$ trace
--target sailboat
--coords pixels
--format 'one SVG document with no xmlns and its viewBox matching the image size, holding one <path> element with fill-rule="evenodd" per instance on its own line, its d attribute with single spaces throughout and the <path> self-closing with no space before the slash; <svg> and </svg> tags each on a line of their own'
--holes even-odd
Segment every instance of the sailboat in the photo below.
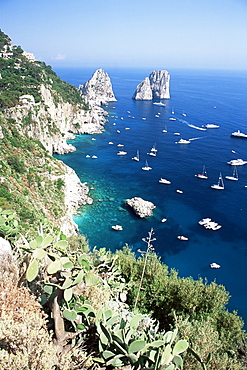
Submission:
<svg viewBox="0 0 247 370">
<path fill-rule="evenodd" d="M 237 168 L 235 165 L 234 168 L 233 175 L 231 176 L 225 176 L 226 179 L 236 181 L 238 180 L 238 175 Z"/>
<path fill-rule="evenodd" d="M 218 184 L 211 185 L 211 188 L 219 190 L 223 190 L 224 188 L 224 184 L 221 172 L 218 180 Z"/>
<path fill-rule="evenodd" d="M 201 174 L 196 174 L 195 176 L 202 179 L 208 179 L 207 172 L 206 171 L 205 164 L 203 167 L 203 170 Z"/>
<path fill-rule="evenodd" d="M 136 156 L 133 157 L 132 160 L 139 161 L 140 160 L 139 151 L 138 149 L 137 152 Z"/>
<path fill-rule="evenodd" d="M 157 152 L 156 145 L 155 143 L 151 149 L 151 152 Z"/>
<path fill-rule="evenodd" d="M 157 153 L 156 144 L 154 144 L 150 151 L 150 152 L 147 153 L 148 155 L 153 156 L 155 157 Z"/>
<path fill-rule="evenodd" d="M 142 170 L 148 171 L 152 169 L 148 164 L 148 162 L 146 159 L 146 163 L 144 167 L 142 167 Z"/>
</svg>

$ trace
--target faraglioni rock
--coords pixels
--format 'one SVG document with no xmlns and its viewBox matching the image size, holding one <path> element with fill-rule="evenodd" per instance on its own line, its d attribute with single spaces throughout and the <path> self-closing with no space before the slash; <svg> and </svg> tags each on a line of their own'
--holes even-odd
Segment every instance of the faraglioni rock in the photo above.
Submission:
<svg viewBox="0 0 247 370">
<path fill-rule="evenodd" d="M 94 73 L 91 79 L 87 81 L 84 85 L 79 85 L 79 90 L 81 90 L 85 97 L 87 102 L 90 104 L 90 102 L 97 103 L 95 104 L 101 105 L 111 101 L 116 101 L 116 99 L 113 92 L 111 81 L 107 73 L 102 69 L 97 69 Z"/>
<path fill-rule="evenodd" d="M 169 99 L 170 97 L 169 85 L 170 81 L 170 74 L 165 70 L 155 70 L 138 85 L 134 94 L 132 98 L 136 100 L 142 100 L 163 99 Z"/>
<path fill-rule="evenodd" d="M 152 210 L 157 207 L 151 202 L 145 200 L 140 197 L 134 197 L 130 199 L 126 199 L 126 204 L 130 206 L 140 218 L 142 218 L 147 217 L 152 215 Z"/>
</svg>

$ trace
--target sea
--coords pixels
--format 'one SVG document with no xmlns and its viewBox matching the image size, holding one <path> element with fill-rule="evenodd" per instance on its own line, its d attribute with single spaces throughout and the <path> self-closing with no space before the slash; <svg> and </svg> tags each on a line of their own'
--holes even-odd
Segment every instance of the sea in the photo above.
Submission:
<svg viewBox="0 0 247 370">
<path fill-rule="evenodd" d="M 228 181 L 224 176 L 232 176 L 234 167 L 226 163 L 231 160 L 240 158 L 247 160 L 247 139 L 230 137 L 233 131 L 240 130 L 247 134 L 247 71 L 191 70 L 170 69 L 170 99 L 147 101 L 135 101 L 132 97 L 137 85 L 151 73 L 150 69 L 133 69 L 105 68 L 105 72 L 109 74 L 117 101 L 103 107 L 108 114 L 104 132 L 100 134 L 76 136 L 71 142 L 77 148 L 76 152 L 55 156 L 74 169 L 82 182 L 86 182 L 90 189 L 90 196 L 95 200 L 92 205 L 83 206 L 74 217 L 81 233 L 87 236 L 90 247 L 106 248 L 114 251 L 126 245 L 130 246 L 137 256 L 145 250 L 147 245 L 143 240 L 152 229 L 155 239 L 152 243 L 157 254 L 166 265 L 178 271 L 180 277 L 204 278 L 207 283 L 214 281 L 225 286 L 231 297 L 227 307 L 229 311 L 237 310 L 247 324 L 247 287 L 246 280 L 247 256 L 247 165 L 237 166 L 239 181 Z M 96 68 L 53 68 L 60 78 L 77 87 L 90 79 Z M 139 196 L 145 200 L 153 202 L 156 207 L 152 216 L 140 220 L 125 203 L 126 199 Z M 221 225 L 219 230 L 209 230 L 198 224 L 201 219 L 208 217 Z M 225 188 L 221 190 L 212 189 L 211 184 L 217 184 L 221 172 Z M 201 179 L 195 176 L 203 170 L 204 165 L 209 179 Z M 171 181 L 170 185 L 158 183 L 161 177 Z M 213 124 L 220 127 L 202 130 L 206 124 Z M 113 230 L 112 225 L 121 225 L 124 229 L 120 231 Z M 190 140 L 189 144 L 178 144 L 180 138 Z M 217 269 L 209 268 L 213 261 L 221 266 Z M 147 162 L 152 169 L 148 171 L 141 170 Z M 151 148 L 156 148 L 156 156 L 149 156 Z M 187 236 L 188 240 L 178 240 L 179 235 Z M 134 160 L 139 150 L 140 162 Z M 117 155 L 120 150 L 128 153 L 124 155 Z"/>
</svg>

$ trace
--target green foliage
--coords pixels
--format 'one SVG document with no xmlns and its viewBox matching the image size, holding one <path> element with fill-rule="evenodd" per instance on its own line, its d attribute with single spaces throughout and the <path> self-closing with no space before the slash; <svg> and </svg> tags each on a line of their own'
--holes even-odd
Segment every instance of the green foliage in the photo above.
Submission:
<svg viewBox="0 0 247 370">
<path fill-rule="evenodd" d="M 182 369 L 183 363 L 180 353 L 184 352 L 188 347 L 187 341 L 181 340 L 174 342 L 177 335 L 177 330 L 166 332 L 156 333 L 154 325 L 156 323 L 149 319 L 148 315 L 136 314 L 126 311 L 113 310 L 106 308 L 101 308 L 95 317 L 97 330 L 99 337 L 99 350 L 101 357 L 98 361 L 106 363 L 107 366 L 122 367 L 130 364 L 134 369 L 141 368 L 151 368 L 160 369 L 174 361 L 178 365 L 178 369 Z"/>
<path fill-rule="evenodd" d="M 75 105 L 79 104 L 82 109 L 88 109 L 88 107 L 85 103 L 79 91 L 73 86 L 61 80 L 51 68 L 51 67 L 42 62 L 30 62 L 22 55 L 23 51 L 19 46 L 14 46 L 12 52 L 8 59 L 4 59 L 0 58 L 0 65 L 2 77 L 0 81 L 1 94 L 0 97 L 0 106 L 4 108 L 13 107 L 19 103 L 19 97 L 22 95 L 32 95 L 37 103 L 41 101 L 40 85 L 43 84 L 51 88 L 54 100 L 58 103 L 62 100 Z M 7 36 L 5 37 L 0 35 L 0 48 L 7 44 L 9 40 Z M 29 120 L 24 123 L 29 125 Z"/>
<path fill-rule="evenodd" d="M 64 181 L 60 178 L 56 181 L 56 185 L 59 191 L 61 190 L 61 189 L 64 185 Z"/>
<path fill-rule="evenodd" d="M 190 338 L 194 351 L 199 352 L 201 348 L 205 348 L 205 354 L 203 351 L 203 363 L 206 364 L 209 353 L 213 353 L 212 367 L 206 367 L 210 369 L 239 369 L 239 348 L 244 348 L 244 340 L 245 336 L 242 330 L 243 323 L 236 313 L 230 313 L 225 309 L 229 299 L 229 294 L 224 287 L 213 282 L 209 284 L 202 279 L 196 281 L 191 278 L 180 278 L 175 270 L 168 271 L 167 265 L 166 267 L 154 253 L 150 253 L 136 259 L 134 254 L 129 248 L 125 248 L 116 252 L 118 256 L 119 266 L 126 280 L 131 286 L 128 292 L 127 301 L 131 307 L 134 307 L 141 280 L 142 280 L 140 295 L 137 306 L 139 310 L 144 313 L 151 312 L 153 317 L 159 321 L 161 327 L 167 330 L 177 324 L 176 316 L 179 321 L 186 322 L 188 328 L 192 325 L 196 330 L 192 332 L 190 329 L 181 331 L 183 326 L 179 325 L 182 336 Z M 195 365 L 191 359 L 191 355 L 186 354 L 185 359 L 185 364 L 190 368 Z M 220 363 L 225 364 L 221 367 L 217 367 Z M 198 363 L 198 369 L 202 366 Z"/>
<path fill-rule="evenodd" d="M 3 210 L 1 207 L 0 209 L 0 235 L 3 237 L 9 237 L 9 238 L 16 235 L 17 234 L 19 229 L 18 228 L 19 224 L 18 223 L 18 219 L 15 213 L 11 210 Z"/>
<path fill-rule="evenodd" d="M 24 167 L 24 162 L 19 160 L 15 155 L 12 155 L 7 157 L 7 162 L 12 168 L 15 171 L 22 174 L 26 172 L 25 165 Z"/>
</svg>

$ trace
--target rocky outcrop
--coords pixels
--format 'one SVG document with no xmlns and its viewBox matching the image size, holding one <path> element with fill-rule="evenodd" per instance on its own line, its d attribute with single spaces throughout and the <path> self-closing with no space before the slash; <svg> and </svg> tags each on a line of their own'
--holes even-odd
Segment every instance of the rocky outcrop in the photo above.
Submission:
<svg viewBox="0 0 247 370">
<path fill-rule="evenodd" d="M 93 203 L 93 199 L 88 196 L 89 189 L 85 183 L 81 183 L 79 178 L 73 169 L 64 164 L 63 162 L 59 161 L 64 171 L 64 175 L 58 177 L 63 180 L 64 184 L 64 202 L 66 209 L 65 216 L 59 220 L 60 225 L 59 226 L 64 234 L 68 236 L 74 234 L 78 231 L 78 227 L 73 220 L 72 215 L 76 214 L 77 210 L 80 206 Z M 57 178 L 55 177 L 52 179 L 54 180 Z"/>
<path fill-rule="evenodd" d="M 32 95 L 25 95 L 20 98 L 20 105 L 5 110 L 5 117 L 15 119 L 19 128 L 19 132 L 22 132 L 32 138 L 40 141 L 49 153 L 65 154 L 76 150 L 76 148 L 70 144 L 67 144 L 67 139 L 71 139 L 73 134 L 86 134 L 99 133 L 103 131 L 107 113 L 100 107 L 95 105 L 87 110 L 82 109 L 79 105 L 73 105 L 60 99 L 60 102 L 55 101 L 53 89 L 41 84 L 40 89 L 42 96 L 42 102 L 36 104 Z"/>
<path fill-rule="evenodd" d="M 79 85 L 79 89 L 83 94 L 85 97 L 86 102 L 90 104 L 91 105 L 104 105 L 111 101 L 116 101 L 116 99 L 113 92 L 112 85 L 109 77 L 107 73 L 102 69 L 97 69 L 94 73 L 91 79 L 87 81 L 84 85 Z"/>
<path fill-rule="evenodd" d="M 170 77 L 169 73 L 165 70 L 155 70 L 138 85 L 134 94 L 132 98 L 136 100 L 142 100 L 163 99 L 169 99 L 170 97 L 169 87 Z"/>
<path fill-rule="evenodd" d="M 12 254 L 12 251 L 11 246 L 9 242 L 10 241 L 5 240 L 4 238 L 0 237 L 0 260 L 4 259 L 8 254 Z"/>
<path fill-rule="evenodd" d="M 142 218 L 147 217 L 152 215 L 152 210 L 157 207 L 151 202 L 145 200 L 140 197 L 133 197 L 135 198 L 128 199 L 126 200 L 126 204 L 130 206 L 140 218 Z"/>
</svg>

